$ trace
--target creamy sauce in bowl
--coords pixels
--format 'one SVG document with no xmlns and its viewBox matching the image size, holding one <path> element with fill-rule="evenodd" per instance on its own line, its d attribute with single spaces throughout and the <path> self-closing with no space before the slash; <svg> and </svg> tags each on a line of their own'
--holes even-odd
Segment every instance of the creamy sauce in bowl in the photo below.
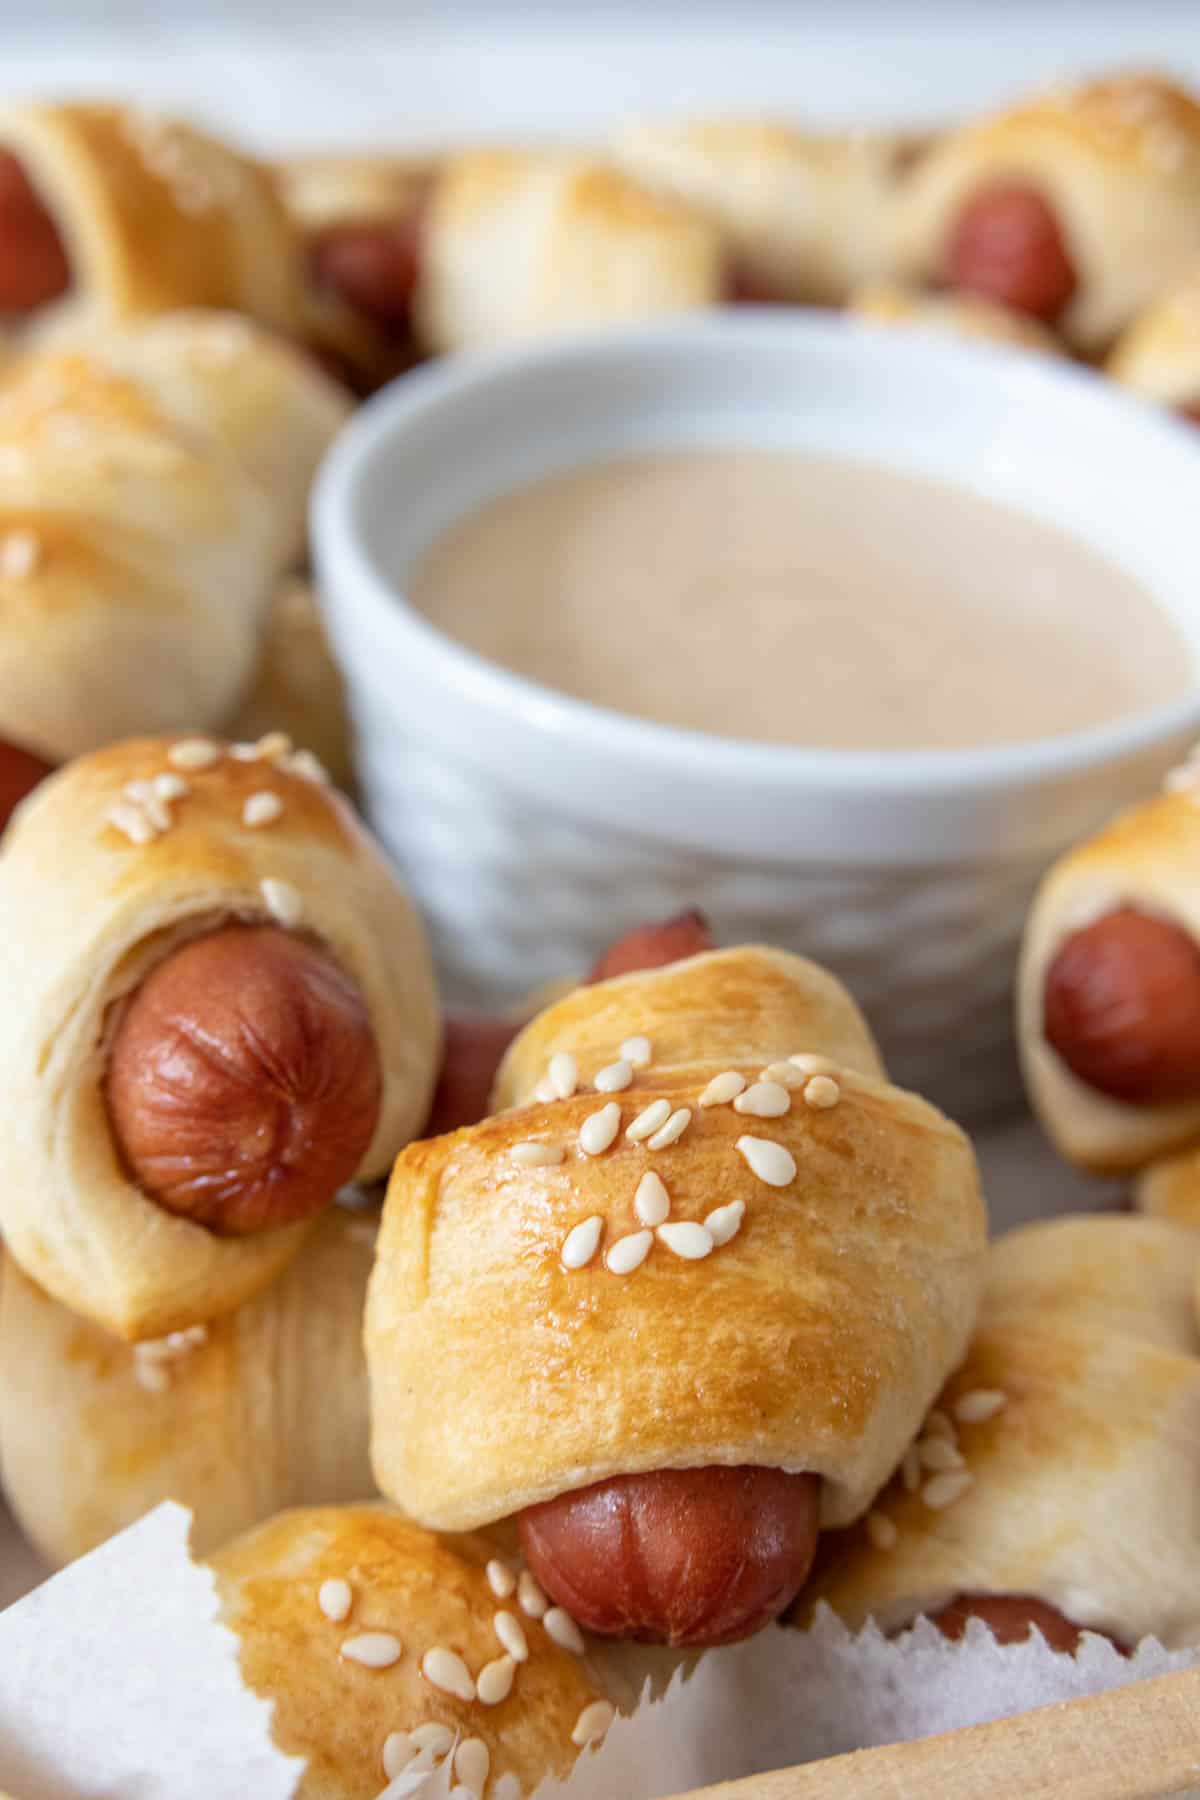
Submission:
<svg viewBox="0 0 1200 1800">
<path fill-rule="evenodd" d="M 1101 726 L 1183 696 L 1195 682 L 1189 650 L 1172 621 L 1138 580 L 1056 526 L 946 483 L 854 462 L 796 452 L 740 450 L 659 453 L 585 466 L 504 495 L 457 522 L 424 553 L 408 576 L 407 598 L 438 629 L 488 660 L 575 698 L 666 725 L 773 744 L 851 750 L 956 749 L 1022 742 Z"/>
</svg>

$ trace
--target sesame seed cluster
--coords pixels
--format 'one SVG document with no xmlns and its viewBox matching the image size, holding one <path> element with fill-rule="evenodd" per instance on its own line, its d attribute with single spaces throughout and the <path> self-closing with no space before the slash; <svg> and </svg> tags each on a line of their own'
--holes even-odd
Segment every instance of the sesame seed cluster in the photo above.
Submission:
<svg viewBox="0 0 1200 1800">
<path fill-rule="evenodd" d="M 175 122 L 150 110 L 130 110 L 121 123 L 123 134 L 148 171 L 166 184 L 176 205 L 185 213 L 197 217 L 222 204 L 229 205 L 237 201 L 238 183 L 234 166 L 214 157 L 203 155 L 195 139 Z"/>
<path fill-rule="evenodd" d="M 615 1275 L 630 1275 L 643 1265 L 656 1244 L 684 1261 L 700 1261 L 738 1236 L 745 1214 L 745 1201 L 736 1200 L 715 1208 L 701 1221 L 671 1219 L 671 1190 L 660 1172 L 648 1168 L 637 1181 L 633 1203 L 638 1229 L 614 1238 L 604 1251 L 604 1266 Z M 732 1068 L 714 1076 L 697 1099 L 698 1111 L 728 1104 L 740 1115 L 757 1119 L 779 1118 L 790 1112 L 795 1090 L 810 1109 L 821 1112 L 836 1107 L 842 1095 L 836 1066 L 822 1057 L 805 1052 L 768 1064 L 753 1082 Z M 640 1109 L 625 1123 L 620 1103 L 612 1098 L 584 1119 L 577 1132 L 577 1149 L 586 1157 L 599 1157 L 612 1148 L 623 1130 L 625 1142 L 655 1154 L 677 1143 L 693 1123 L 693 1108 L 677 1107 L 661 1095 Z M 786 1188 L 796 1178 L 797 1166 L 790 1150 L 776 1140 L 748 1133 L 738 1137 L 735 1147 L 755 1177 L 769 1187 Z M 598 1071 L 591 1084 L 599 1094 L 623 1093 L 633 1086 L 637 1070 L 651 1067 L 652 1047 L 649 1038 L 638 1034 L 621 1043 L 618 1060 Z M 605 1236 L 606 1220 L 593 1213 L 574 1224 L 560 1245 L 560 1261 L 567 1271 L 580 1271 L 593 1263 Z M 581 1088 L 577 1058 L 562 1050 L 551 1057 L 547 1071 L 534 1090 L 534 1098 L 544 1104 L 572 1098 Z M 568 1147 L 559 1141 L 529 1140 L 516 1143 L 508 1153 L 510 1161 L 523 1168 L 560 1166 L 566 1158 Z"/>
<path fill-rule="evenodd" d="M 946 1510 L 971 1489 L 975 1480 L 959 1440 L 958 1427 L 980 1424 L 997 1416 L 1007 1406 L 1007 1396 L 1001 1390 L 980 1388 L 961 1393 L 949 1411 L 934 1407 L 927 1416 L 920 1436 L 904 1455 L 899 1472 L 900 1493 L 919 1494 L 925 1507 L 934 1512 Z M 884 1553 L 895 1549 L 901 1536 L 897 1524 L 887 1512 L 877 1507 L 866 1516 L 865 1529 L 872 1546 Z"/>
<path fill-rule="evenodd" d="M 326 786 L 330 778 L 317 758 L 307 750 L 294 748 L 286 733 L 276 731 L 267 734 L 254 743 L 235 743 L 226 747 L 212 739 L 197 737 L 176 740 L 166 752 L 167 767 L 152 776 L 126 782 L 119 799 L 109 807 L 104 820 L 136 847 L 145 847 L 170 833 L 176 821 L 175 807 L 184 805 L 193 793 L 193 780 L 218 767 L 225 759 L 262 765 Z M 286 928 L 295 928 L 303 917 L 303 898 L 292 882 L 270 875 L 260 881 L 261 898 L 270 917 Z M 250 830 L 264 829 L 285 816 L 284 796 L 266 785 L 250 794 L 242 804 L 241 825 Z"/>
<path fill-rule="evenodd" d="M 419 1653 L 419 1674 L 431 1690 L 465 1704 L 493 1707 L 509 1698 L 522 1668 L 538 1648 L 520 1614 L 541 1628 L 552 1643 L 575 1656 L 584 1656 L 587 1644 L 574 1618 L 562 1607 L 553 1606 L 531 1574 L 498 1557 L 486 1563 L 486 1580 L 497 1601 L 516 1603 L 498 1608 L 491 1620 L 499 1654 L 473 1673 L 460 1653 L 440 1643 Z M 432 1720 L 410 1729 L 388 1731 L 379 1749 L 382 1771 L 389 1782 L 404 1774 L 424 1774 L 453 1751 L 451 1800 L 483 1800 L 491 1773 L 491 1754 L 480 1736 L 461 1736 L 449 1725 Z M 342 1637 L 337 1651 L 341 1660 L 371 1671 L 385 1672 L 400 1663 L 406 1650 L 399 1636 L 385 1629 L 365 1628 Z M 334 1625 L 345 1625 L 361 1600 L 350 1580 L 335 1576 L 320 1583 L 315 1600 L 320 1613 Z M 571 1741 L 579 1749 L 602 1740 L 616 1713 L 608 1701 L 593 1701 L 581 1710 L 571 1731 Z"/>
</svg>

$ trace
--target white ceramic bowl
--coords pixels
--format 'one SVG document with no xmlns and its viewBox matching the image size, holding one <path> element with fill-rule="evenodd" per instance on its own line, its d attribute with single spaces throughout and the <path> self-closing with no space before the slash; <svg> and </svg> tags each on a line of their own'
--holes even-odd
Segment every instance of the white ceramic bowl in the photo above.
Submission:
<svg viewBox="0 0 1200 1800">
<path fill-rule="evenodd" d="M 934 753 L 848 753 L 761 746 L 666 728 L 598 709 L 526 681 L 465 651 L 413 612 L 403 598 L 406 568 L 447 525 L 488 498 L 540 475 L 605 456 L 655 447 L 778 445 L 868 459 L 970 487 L 1064 526 L 1137 575 L 1180 625 L 1200 669 L 1200 461 L 1196 435 L 1092 376 L 1045 357 L 888 331 L 818 314 L 738 312 L 439 365 L 396 383 L 366 406 L 335 447 L 317 484 L 314 528 L 319 581 L 360 735 L 360 769 L 367 809 L 429 917 L 450 993 L 460 1001 L 506 1001 L 545 979 L 578 969 L 623 927 L 695 902 L 705 906 L 725 941 L 760 939 L 801 950 L 839 970 L 868 1011 L 896 1077 L 969 1114 L 1015 1094 L 1009 991 L 1017 935 L 1037 874 L 1057 851 L 1158 780 L 1200 725 L 1198 695 L 1092 732 L 1009 747 Z M 1094 629 L 1120 637 L 1121 619 L 1097 617 Z"/>
</svg>

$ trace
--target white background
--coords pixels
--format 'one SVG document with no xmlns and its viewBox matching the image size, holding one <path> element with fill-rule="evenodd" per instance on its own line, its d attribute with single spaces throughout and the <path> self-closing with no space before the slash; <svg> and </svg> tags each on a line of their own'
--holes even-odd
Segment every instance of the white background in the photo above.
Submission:
<svg viewBox="0 0 1200 1800">
<path fill-rule="evenodd" d="M 625 116 L 706 108 L 763 107 L 818 121 L 901 119 L 966 111 L 1065 74 L 1131 63 L 1165 65 L 1200 82 L 1200 0 L 1101 0 L 923 1 L 848 0 L 835 4 L 758 0 L 526 0 L 292 0 L 140 0 L 0 0 L 1 79 L 6 92 L 116 92 L 181 107 L 263 147 L 424 141 L 497 134 L 588 135 Z"/>
</svg>

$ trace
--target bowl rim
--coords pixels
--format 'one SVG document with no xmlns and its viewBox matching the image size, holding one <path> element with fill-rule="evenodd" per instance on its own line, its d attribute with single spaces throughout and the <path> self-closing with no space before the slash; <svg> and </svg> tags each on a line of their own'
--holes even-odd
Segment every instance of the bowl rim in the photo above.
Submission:
<svg viewBox="0 0 1200 1800">
<path fill-rule="evenodd" d="M 378 565 L 355 522 L 356 496 L 372 465 L 388 455 L 397 437 L 419 431 L 425 418 L 489 387 L 501 390 L 515 378 L 586 361 L 614 365 L 662 351 L 685 355 L 689 342 L 703 348 L 751 343 L 756 349 L 827 345 L 844 356 L 848 344 L 869 362 L 902 359 L 937 378 L 939 371 L 960 373 L 967 357 L 981 379 L 1019 374 L 1025 390 L 1044 391 L 1048 407 L 1063 393 L 1113 414 L 1124 411 L 1128 424 L 1200 482 L 1195 429 L 1093 369 L 1007 345 L 911 332 L 819 309 L 737 308 L 630 327 L 600 329 L 440 358 L 397 379 L 372 396 L 339 434 L 318 471 L 310 504 L 312 538 L 326 602 L 336 612 L 347 589 L 363 613 L 357 628 L 404 659 L 407 669 L 480 712 L 537 730 L 544 741 L 562 740 L 576 753 L 640 764 L 662 776 L 790 794 L 801 788 L 842 796 L 986 793 L 1072 777 L 1137 757 L 1172 738 L 1200 730 L 1200 675 L 1184 695 L 1086 730 L 996 745 L 920 750 L 849 750 L 775 744 L 664 725 L 577 698 L 518 674 L 471 651 L 423 617 Z"/>
</svg>

